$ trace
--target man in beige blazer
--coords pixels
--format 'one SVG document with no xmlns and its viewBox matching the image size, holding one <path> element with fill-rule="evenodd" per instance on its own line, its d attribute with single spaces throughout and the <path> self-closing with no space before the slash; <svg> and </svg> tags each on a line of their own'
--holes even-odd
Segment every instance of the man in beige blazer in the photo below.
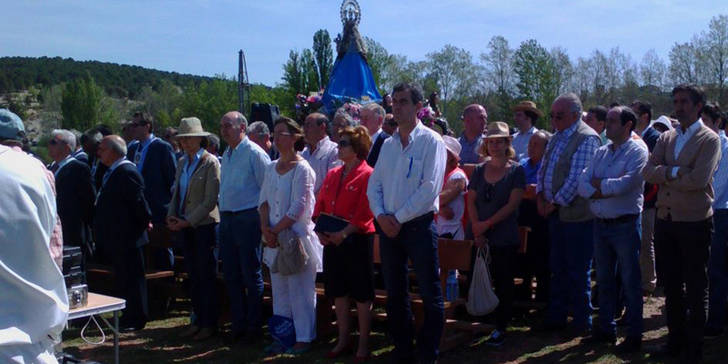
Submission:
<svg viewBox="0 0 728 364">
<path fill-rule="evenodd" d="M 680 85 L 673 88 L 672 95 L 675 112 L 681 127 L 661 134 L 643 172 L 646 182 L 660 185 L 656 204 L 657 210 L 657 219 L 655 227 L 655 249 L 658 280 L 665 288 L 668 335 L 668 342 L 662 350 L 666 355 L 681 356 L 685 362 L 699 362 L 702 357 L 703 331 L 706 318 L 708 293 L 706 272 L 712 231 L 713 197 L 712 178 L 720 158 L 720 143 L 718 135 L 705 126 L 699 118 L 701 110 L 705 103 L 705 96 L 701 88 L 691 85 Z"/>
</svg>

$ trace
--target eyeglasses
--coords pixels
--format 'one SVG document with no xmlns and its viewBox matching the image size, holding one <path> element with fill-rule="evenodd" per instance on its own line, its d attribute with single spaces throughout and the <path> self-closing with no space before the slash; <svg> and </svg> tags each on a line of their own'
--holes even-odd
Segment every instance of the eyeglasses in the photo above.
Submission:
<svg viewBox="0 0 728 364">
<path fill-rule="evenodd" d="M 48 144 L 51 145 L 57 145 L 61 143 L 61 142 L 55 139 L 50 139 L 52 140 L 49 140 Z"/>
<path fill-rule="evenodd" d="M 338 147 L 342 148 L 347 147 L 352 145 L 351 141 L 350 140 L 342 139 L 338 141 Z"/>
</svg>

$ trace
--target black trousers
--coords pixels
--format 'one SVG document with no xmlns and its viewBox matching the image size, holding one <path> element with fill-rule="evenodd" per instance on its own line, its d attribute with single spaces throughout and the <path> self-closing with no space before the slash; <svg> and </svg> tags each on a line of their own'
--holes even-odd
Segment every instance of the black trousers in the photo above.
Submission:
<svg viewBox="0 0 728 364">
<path fill-rule="evenodd" d="M 686 350 L 688 354 L 697 355 L 702 351 L 703 333 L 708 306 L 708 289 L 707 268 L 713 225 L 712 218 L 696 222 L 678 222 L 665 220 L 657 218 L 655 228 L 655 249 L 656 259 L 661 268 L 658 272 L 658 279 L 663 282 L 665 291 L 668 334 L 668 345 Z"/>
<path fill-rule="evenodd" d="M 531 278 L 536 277 L 537 284 L 535 300 L 541 302 L 548 302 L 550 287 L 550 269 L 549 265 L 550 249 L 550 243 L 548 227 L 548 221 L 537 213 L 536 203 L 532 200 L 523 200 L 519 209 L 519 226 L 527 226 L 531 228 L 531 232 L 528 235 L 528 241 L 526 255 L 517 255 L 517 267 L 519 267 L 517 272 L 524 280 L 519 296 L 526 294 L 525 298 L 530 299 L 530 284 Z"/>
<path fill-rule="evenodd" d="M 124 326 L 130 326 L 143 327 L 146 323 L 148 319 L 148 307 L 147 286 L 145 276 L 144 261 L 142 248 L 129 248 L 124 249 L 113 256 L 109 257 L 113 265 L 117 294 L 126 300 L 126 307 L 123 311 L 122 322 Z"/>
<path fill-rule="evenodd" d="M 190 281 L 190 295 L 194 312 L 197 318 L 196 325 L 203 328 L 213 328 L 217 327 L 219 311 L 218 297 L 216 289 L 216 273 L 217 261 L 213 254 L 216 235 L 215 231 L 216 223 L 186 228 L 182 232 L 185 262 Z"/>
<path fill-rule="evenodd" d="M 517 246 L 505 246 L 503 247 L 490 247 L 491 261 L 489 267 L 493 281 L 496 295 L 499 299 L 499 303 L 495 311 L 496 321 L 496 328 L 504 333 L 511 320 L 515 289 L 514 282 L 514 278 Z"/>
</svg>

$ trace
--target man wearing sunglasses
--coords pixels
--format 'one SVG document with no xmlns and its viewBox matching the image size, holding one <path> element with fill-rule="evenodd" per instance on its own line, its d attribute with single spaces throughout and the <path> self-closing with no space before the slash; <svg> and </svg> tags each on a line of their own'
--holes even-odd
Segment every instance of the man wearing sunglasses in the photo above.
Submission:
<svg viewBox="0 0 728 364">
<path fill-rule="evenodd" d="M 597 148 L 601 146 L 600 136 L 582 120 L 582 103 L 576 94 L 568 93 L 558 97 L 552 104 L 550 117 L 556 131 L 548 145 L 537 176 L 537 208 L 540 215 L 548 219 L 551 242 L 550 266 L 552 271 L 550 303 L 543 329 L 547 331 L 565 329 L 567 321 L 568 307 L 573 307 L 572 333 L 578 336 L 589 333 L 592 325 L 591 314 L 589 273 L 593 251 L 593 215 L 589 208 L 589 200 L 577 195 L 578 177 L 591 160 Z"/>
<path fill-rule="evenodd" d="M 48 143 L 48 154 L 54 160 L 56 168 L 54 172 L 56 183 L 56 197 L 58 214 L 61 218 L 64 243 L 70 246 L 82 246 L 83 259 L 87 259 L 93 254 L 91 243 L 91 222 L 93 215 L 93 208 L 95 196 L 95 189 L 91 180 L 90 168 L 87 164 L 74 158 L 71 153 L 75 148 L 76 139 L 73 133 L 67 130 L 52 130 L 51 137 Z"/>
<path fill-rule="evenodd" d="M 176 166 L 176 161 L 173 149 L 170 144 L 153 134 L 153 119 L 147 112 L 136 112 L 130 125 L 132 135 L 138 142 L 129 145 L 127 159 L 133 162 L 144 179 L 144 194 L 152 213 L 152 229 L 149 234 L 149 241 L 154 247 L 152 264 L 155 269 L 168 269 L 172 267 L 174 258 L 171 249 L 160 248 L 168 245 L 170 241 L 170 234 L 166 227 L 165 221 L 168 205 L 171 199 L 172 186 L 175 180 Z"/>
</svg>

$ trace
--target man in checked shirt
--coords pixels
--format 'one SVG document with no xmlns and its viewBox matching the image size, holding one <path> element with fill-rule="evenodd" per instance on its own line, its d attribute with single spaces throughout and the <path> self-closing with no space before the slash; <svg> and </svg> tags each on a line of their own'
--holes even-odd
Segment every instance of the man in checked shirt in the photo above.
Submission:
<svg viewBox="0 0 728 364">
<path fill-rule="evenodd" d="M 550 118 L 556 131 L 548 145 L 537 178 L 537 212 L 549 220 L 549 230 L 551 242 L 550 263 L 552 272 L 550 302 L 543 329 L 548 331 L 566 328 L 568 309 L 572 308 L 574 333 L 584 334 L 591 330 L 590 280 L 589 273 L 593 251 L 593 216 L 589 208 L 588 200 L 577 195 L 578 177 L 592 159 L 596 150 L 601 144 L 599 135 L 585 123 L 581 121 L 582 105 L 579 97 L 571 92 L 558 97 L 552 104 Z"/>
</svg>

